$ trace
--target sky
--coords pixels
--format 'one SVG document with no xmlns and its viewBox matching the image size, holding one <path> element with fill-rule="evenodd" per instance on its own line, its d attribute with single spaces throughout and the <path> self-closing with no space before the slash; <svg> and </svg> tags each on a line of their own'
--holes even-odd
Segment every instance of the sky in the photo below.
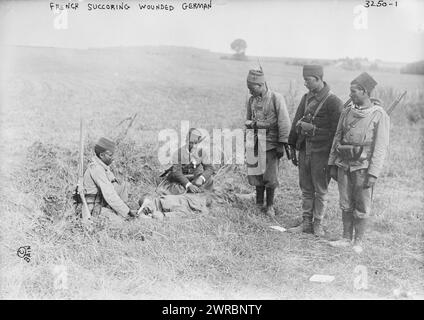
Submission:
<svg viewBox="0 0 424 320">
<path fill-rule="evenodd" d="M 365 57 L 372 60 L 377 59 L 396 62 L 410 62 L 424 59 L 424 0 L 406 0 L 388 1 L 393 6 L 364 8 L 366 1 L 358 0 L 297 1 L 291 0 L 245 1 L 212 0 L 212 8 L 208 10 L 181 10 L 182 0 L 146 1 L 127 1 L 51 0 L 21 1 L 1 1 L 0 6 L 0 44 L 62 47 L 77 48 L 119 46 L 170 45 L 195 47 L 223 53 L 231 53 L 230 43 L 237 38 L 243 38 L 247 43 L 246 55 L 262 56 L 331 59 L 346 57 Z M 130 4 L 131 10 L 88 10 L 88 4 L 104 3 L 117 4 L 123 3 Z M 138 3 L 174 5 L 174 11 L 142 11 L 138 9 Z M 79 9 L 56 12 L 50 9 L 50 2 L 64 4 L 68 2 L 78 3 Z M 210 2 L 199 0 L 192 2 L 201 3 Z"/>
</svg>

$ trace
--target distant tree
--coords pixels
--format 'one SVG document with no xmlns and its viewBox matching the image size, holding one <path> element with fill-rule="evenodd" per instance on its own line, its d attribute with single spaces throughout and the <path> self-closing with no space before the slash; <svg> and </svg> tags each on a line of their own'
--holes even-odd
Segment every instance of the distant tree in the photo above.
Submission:
<svg viewBox="0 0 424 320">
<path fill-rule="evenodd" d="M 420 61 L 408 64 L 401 68 L 401 73 L 418 74 L 424 75 L 424 60 L 422 60 Z"/>
<path fill-rule="evenodd" d="M 236 52 L 233 56 L 234 59 L 239 60 L 245 60 L 246 58 L 245 53 L 247 46 L 247 44 L 245 40 L 241 39 L 235 39 L 231 44 L 231 49 L 235 51 Z"/>
</svg>

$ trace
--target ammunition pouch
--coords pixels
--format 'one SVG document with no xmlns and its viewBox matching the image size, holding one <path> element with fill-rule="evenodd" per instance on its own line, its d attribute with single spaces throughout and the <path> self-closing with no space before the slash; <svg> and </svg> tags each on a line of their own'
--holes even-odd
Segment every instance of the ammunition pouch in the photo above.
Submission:
<svg viewBox="0 0 424 320">
<path fill-rule="evenodd" d="M 342 160 L 353 161 L 358 161 L 361 156 L 363 150 L 363 146 L 355 145 L 351 145 L 347 144 L 343 145 L 344 144 L 339 144 L 336 149 L 338 154 L 342 159 Z"/>
<path fill-rule="evenodd" d="M 86 194 L 85 196 L 90 212 L 92 216 L 99 216 L 103 207 L 110 208 L 111 210 L 111 208 L 104 199 L 101 193 L 97 193 L 99 194 Z"/>
<path fill-rule="evenodd" d="M 298 129 L 300 134 L 306 136 L 306 137 L 310 137 L 315 136 L 316 130 L 316 126 L 311 123 L 300 120 L 299 122 L 298 120 L 297 127 Z"/>
</svg>

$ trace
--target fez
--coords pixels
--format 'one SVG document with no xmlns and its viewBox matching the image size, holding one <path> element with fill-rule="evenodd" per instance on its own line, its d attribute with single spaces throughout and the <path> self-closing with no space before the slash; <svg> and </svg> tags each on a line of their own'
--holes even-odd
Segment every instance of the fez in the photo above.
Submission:
<svg viewBox="0 0 424 320">
<path fill-rule="evenodd" d="M 323 67 L 320 65 L 304 65 L 303 68 L 303 77 L 313 76 L 314 77 L 321 78 L 322 80 L 323 76 Z"/>
<path fill-rule="evenodd" d="M 95 146 L 95 151 L 97 151 L 100 153 L 107 151 L 107 150 L 112 152 L 113 154 L 115 150 L 115 142 L 112 141 L 104 137 L 101 137 L 98 141 Z"/>
<path fill-rule="evenodd" d="M 247 78 L 247 82 L 257 84 L 263 84 L 265 83 L 265 79 L 263 71 L 259 70 L 252 70 L 254 69 L 250 70 L 249 71 Z"/>
<path fill-rule="evenodd" d="M 351 85 L 357 85 L 359 86 L 369 93 L 374 89 L 377 84 L 377 83 L 368 73 L 364 72 L 363 72 L 351 82 Z"/>
</svg>

